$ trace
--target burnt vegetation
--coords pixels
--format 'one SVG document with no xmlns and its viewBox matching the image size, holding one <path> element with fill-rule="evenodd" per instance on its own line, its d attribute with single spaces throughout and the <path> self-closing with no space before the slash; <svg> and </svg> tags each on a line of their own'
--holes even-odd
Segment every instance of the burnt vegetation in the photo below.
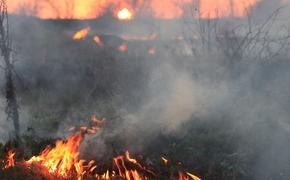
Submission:
<svg viewBox="0 0 290 180">
<path fill-rule="evenodd" d="M 15 141 L 19 141 L 20 135 L 19 114 L 18 109 L 18 104 L 17 100 L 15 87 L 14 82 L 14 68 L 13 61 L 11 56 L 12 52 L 12 44 L 10 34 L 8 16 L 7 8 L 5 0 L 0 1 L 0 13 L 1 11 L 0 20 L 0 38 L 1 46 L 0 44 L 1 53 L 4 63 L 3 61 L 4 66 L 3 68 L 5 72 L 5 91 L 6 101 L 7 103 L 5 111 L 7 115 L 7 119 L 8 121 L 12 121 L 14 126 L 14 131 L 13 135 L 11 135 L 14 140 L 15 138 Z"/>
</svg>

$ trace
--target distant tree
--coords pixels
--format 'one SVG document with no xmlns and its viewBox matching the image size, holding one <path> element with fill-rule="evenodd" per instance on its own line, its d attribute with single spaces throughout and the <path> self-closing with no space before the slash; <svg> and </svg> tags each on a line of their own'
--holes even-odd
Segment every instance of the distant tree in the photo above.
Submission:
<svg viewBox="0 0 290 180">
<path fill-rule="evenodd" d="M 11 40 L 10 36 L 9 27 L 8 15 L 6 2 L 5 0 L 1 0 L 0 3 L 0 51 L 2 58 L 3 56 L 5 74 L 6 86 L 5 88 L 7 105 L 6 107 L 7 119 L 9 121 L 13 121 L 15 138 L 18 142 L 20 131 L 19 118 L 18 105 L 17 101 L 15 88 L 13 78 L 13 67 L 14 67 L 11 56 L 12 48 Z"/>
<path fill-rule="evenodd" d="M 205 56 L 209 56 L 214 53 L 214 58 L 218 54 L 229 62 L 229 64 L 238 62 L 244 59 L 256 59 L 264 61 L 270 60 L 279 55 L 286 52 L 287 50 L 290 38 L 290 33 L 289 28 L 285 25 L 279 25 L 279 15 L 282 8 L 278 8 L 268 16 L 256 23 L 253 22 L 253 12 L 249 11 L 252 9 L 246 9 L 247 13 L 243 19 L 238 21 L 234 17 L 226 18 L 219 18 L 217 11 L 217 18 L 212 19 L 210 18 L 204 18 L 200 16 L 200 12 L 198 12 L 198 17 L 195 16 L 196 13 L 193 14 L 194 20 L 189 22 L 194 25 L 189 32 L 193 34 L 193 38 L 188 38 L 194 55 L 198 57 Z"/>
</svg>

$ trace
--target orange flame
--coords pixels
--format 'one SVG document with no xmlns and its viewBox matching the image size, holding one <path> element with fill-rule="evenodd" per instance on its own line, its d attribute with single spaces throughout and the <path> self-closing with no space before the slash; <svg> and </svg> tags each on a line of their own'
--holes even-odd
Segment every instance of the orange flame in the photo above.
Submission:
<svg viewBox="0 0 290 180">
<path fill-rule="evenodd" d="M 81 133 L 77 132 L 75 135 L 71 136 L 65 141 L 58 140 L 54 148 L 50 147 L 50 146 L 45 149 L 39 156 L 35 156 L 26 162 L 30 164 L 32 163 L 36 163 L 36 162 L 47 168 L 50 173 L 56 173 L 61 175 L 65 177 L 69 176 L 68 172 L 70 172 L 73 168 L 77 167 L 77 171 L 79 171 L 82 167 L 78 167 L 84 163 L 82 161 L 78 161 L 79 153 L 78 149 L 81 142 L 83 138 Z"/>
<path fill-rule="evenodd" d="M 127 45 L 124 43 L 123 43 L 119 46 L 118 50 L 119 48 L 119 51 L 123 53 L 127 51 Z"/>
<path fill-rule="evenodd" d="M 117 15 L 118 19 L 123 20 L 129 20 L 133 19 L 133 13 L 129 10 L 126 8 L 121 9 L 120 11 L 118 11 Z"/>
<path fill-rule="evenodd" d="M 243 16 L 245 13 L 245 8 L 249 8 L 251 5 L 255 5 L 259 0 L 140 0 L 136 1 L 128 0 L 76 0 L 72 1 L 64 0 L 51 0 L 47 1 L 31 0 L 7 0 L 9 11 L 11 13 L 17 14 L 26 13 L 24 14 L 35 16 L 46 19 L 56 18 L 67 19 L 89 19 L 99 17 L 103 15 L 107 12 L 117 15 L 116 11 L 118 12 L 121 10 L 125 17 L 129 14 L 127 10 L 122 11 L 122 8 L 125 8 L 131 12 L 134 12 L 134 16 L 151 17 L 166 19 L 180 18 L 184 15 L 186 10 L 190 7 L 198 10 L 203 18 L 213 18 L 219 16 L 227 16 L 232 13 L 236 16 Z"/>
<path fill-rule="evenodd" d="M 84 126 L 80 127 L 80 131 L 76 132 L 74 135 L 67 137 L 69 138 L 65 141 L 60 140 L 56 141 L 55 147 L 48 146 L 39 156 L 33 156 L 30 160 L 26 161 L 28 164 L 37 163 L 47 168 L 50 173 L 55 173 L 64 177 L 69 177 L 71 171 L 75 171 L 77 173 L 79 180 L 87 171 L 92 172 L 96 167 L 94 165 L 94 161 L 90 161 L 87 165 L 84 165 L 86 161 L 84 160 L 79 160 L 79 147 L 83 139 L 84 134 L 89 133 L 94 133 L 97 131 L 97 127 L 104 126 L 105 122 L 105 118 L 101 121 L 94 115 L 91 120 L 91 127 L 86 127 Z"/>
<path fill-rule="evenodd" d="M 90 27 L 86 27 L 88 28 L 85 28 L 75 33 L 73 37 L 74 40 L 81 40 L 86 38 L 90 31 Z"/>
<path fill-rule="evenodd" d="M 104 48 L 105 46 L 101 39 L 97 34 L 96 36 L 93 37 L 95 38 L 93 38 L 95 42 L 99 47 Z"/>
<path fill-rule="evenodd" d="M 202 180 L 200 178 L 188 172 L 184 174 L 183 172 L 179 171 L 179 180 Z"/>
<path fill-rule="evenodd" d="M 136 170 L 129 170 L 126 165 L 125 163 L 125 159 L 126 160 L 136 165 L 142 169 L 145 169 L 138 163 L 136 159 L 131 158 L 129 153 L 130 152 L 126 151 L 125 156 L 119 156 L 115 158 L 114 159 L 114 163 L 116 166 L 118 170 L 118 173 L 120 177 L 125 179 L 128 180 L 132 180 L 130 179 L 136 180 L 140 180 L 145 179 L 147 178 L 142 175 Z"/>
<path fill-rule="evenodd" d="M 148 53 L 148 54 L 153 55 L 156 53 L 156 47 L 151 47 L 153 48 L 149 48 Z"/>
<path fill-rule="evenodd" d="M 135 164 L 139 163 L 137 161 L 137 160 L 130 157 L 129 151 L 126 151 L 125 154 L 127 160 Z"/>
<path fill-rule="evenodd" d="M 188 172 L 186 174 L 194 180 L 202 180 L 200 178 Z"/>
<path fill-rule="evenodd" d="M 202 0 L 199 5 L 199 12 L 201 17 L 204 18 L 214 18 L 228 16 L 242 17 L 246 15 L 247 9 L 256 4 L 256 3 L 261 0 L 215 0 L 217 1 L 209 0 Z"/>
<path fill-rule="evenodd" d="M 130 156 L 129 151 L 125 151 L 125 155 L 116 156 L 113 160 L 113 167 L 116 171 L 112 170 L 108 170 L 103 174 L 99 174 L 95 173 L 96 166 L 93 160 L 87 163 L 85 160 L 79 160 L 79 148 L 85 134 L 91 129 L 96 129 L 105 125 L 105 119 L 99 120 L 96 116 L 92 116 L 91 122 L 89 127 L 84 126 L 80 128 L 81 130 L 70 136 L 65 140 L 57 140 L 54 147 L 50 146 L 46 147 L 38 156 L 34 156 L 24 163 L 26 165 L 30 168 L 34 164 L 47 168 L 48 172 L 57 176 L 58 177 L 62 177 L 66 179 L 76 179 L 81 180 L 83 179 L 93 177 L 98 180 L 120 179 L 129 180 L 142 180 L 149 179 L 156 176 L 153 172 L 149 170 L 144 167 L 135 159 Z M 15 166 L 14 157 L 15 153 L 13 151 L 9 151 L 7 157 L 7 163 L 4 169 Z M 179 175 L 179 180 L 187 180 L 191 179 L 196 180 L 201 180 L 198 177 L 190 173 L 183 174 L 180 170 Z M 167 159 L 161 158 L 165 161 Z"/>
<path fill-rule="evenodd" d="M 166 158 L 162 157 L 161 158 L 163 162 L 167 167 L 168 164 L 168 160 Z"/>
<path fill-rule="evenodd" d="M 91 118 L 92 125 L 95 127 L 97 126 L 98 127 L 104 127 L 106 124 L 106 119 L 104 118 L 101 120 L 98 119 L 96 115 L 93 115 Z"/>
<path fill-rule="evenodd" d="M 15 165 L 15 159 L 14 161 L 15 152 L 13 150 L 9 150 L 7 156 L 6 164 L 3 169 L 6 169 L 10 167 L 14 167 Z"/>
</svg>

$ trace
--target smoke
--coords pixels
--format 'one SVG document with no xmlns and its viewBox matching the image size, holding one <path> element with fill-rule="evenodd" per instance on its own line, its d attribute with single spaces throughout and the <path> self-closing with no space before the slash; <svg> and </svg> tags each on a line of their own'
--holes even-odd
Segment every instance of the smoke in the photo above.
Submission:
<svg viewBox="0 0 290 180">
<path fill-rule="evenodd" d="M 1 108 L 0 115 L 0 127 L 1 125 L 0 132 L 1 137 L 0 141 L 3 142 L 7 141 L 9 138 L 9 133 L 8 135 L 7 130 L 12 130 L 11 124 L 9 123 L 7 123 L 5 111 L 5 105 L 6 107 L 5 101 L 6 103 L 5 99 L 2 99 L 1 97 L 0 102 L 0 110 Z"/>
<path fill-rule="evenodd" d="M 178 21 L 147 23 L 149 20 L 132 23 L 127 23 L 125 29 L 122 25 L 97 21 L 73 22 L 43 21 L 31 18 L 11 17 L 12 31 L 17 60 L 16 70 L 20 79 L 16 78 L 22 121 L 22 133 L 27 133 L 27 128 L 33 128 L 38 136 L 46 136 L 65 137 L 69 127 L 87 125 L 91 115 L 95 113 L 100 117 L 108 118 L 109 127 L 85 142 L 82 148 L 83 154 L 97 159 L 107 153 L 113 154 L 115 141 L 124 142 L 123 148 L 141 151 L 155 142 L 160 135 L 168 137 L 189 137 L 194 140 L 204 138 L 210 142 L 210 133 L 237 135 L 240 141 L 234 144 L 235 153 L 250 151 L 256 152 L 252 165 L 255 179 L 265 179 L 271 177 L 290 177 L 287 172 L 290 163 L 288 150 L 290 146 L 289 135 L 290 130 L 289 119 L 289 89 L 288 81 L 290 77 L 289 68 L 289 40 L 280 38 L 280 26 L 272 26 L 271 33 L 259 34 L 257 40 L 270 38 L 271 42 L 263 41 L 267 45 L 263 46 L 252 39 L 257 36 L 249 36 L 249 39 L 243 39 L 245 33 L 235 34 L 231 31 L 240 21 L 243 25 L 249 22 L 245 19 L 224 19 L 198 22 L 204 24 L 190 24 L 186 21 Z M 127 41 L 128 52 L 120 53 L 117 48 L 101 49 L 92 41 L 94 34 L 100 35 L 106 45 L 118 46 L 123 40 L 117 35 L 136 33 L 149 34 L 156 29 L 157 41 Z M 252 26 L 254 32 L 270 15 L 266 9 L 272 1 L 263 0 L 255 7 L 251 15 L 254 19 Z M 92 24 L 92 31 L 84 41 L 73 41 L 71 37 L 75 31 Z M 1 124 L 0 133 L 5 135 L 9 122 L 5 122 L 5 113 L 1 111 Z M 213 143 L 209 147 L 198 141 L 196 150 L 219 146 Z M 147 53 L 147 49 L 156 45 L 156 54 L 152 56 Z M 244 41 L 250 43 L 241 51 L 234 51 Z M 5 101 L 3 95 L 0 108 L 5 107 Z M 204 123 L 200 135 L 197 127 Z M 279 21 L 279 25 L 289 26 L 283 21 Z M 221 133 L 212 127 L 217 126 L 221 129 Z M 191 39 L 186 39 L 185 35 L 191 35 Z M 96 146 L 99 153 L 94 155 Z M 190 148 L 195 147 L 191 141 Z M 282 44 L 282 49 L 276 50 Z M 284 175 L 277 175 L 278 171 Z"/>
<path fill-rule="evenodd" d="M 215 47 L 220 44 L 214 40 L 211 49 L 201 56 L 190 57 L 180 56 L 173 54 L 158 57 L 157 62 L 151 70 L 145 100 L 137 111 L 126 114 L 123 126 L 122 124 L 128 144 L 141 149 L 154 141 L 160 133 L 167 135 L 184 136 L 194 134 L 187 129 L 188 124 L 198 124 L 199 120 L 212 123 L 219 123 L 222 118 L 229 124 L 231 129 L 223 129 L 224 133 L 229 132 L 237 134 L 242 138 L 238 143 L 237 152 L 255 152 L 255 159 L 252 163 L 251 177 L 257 179 L 265 179 L 271 177 L 285 179 L 289 178 L 289 155 L 288 151 L 290 147 L 289 128 L 289 86 L 286 80 L 290 78 L 289 67 L 288 40 L 282 43 L 285 48 L 276 55 L 272 56 L 271 51 L 277 49 L 275 43 L 264 52 L 256 55 L 260 48 L 255 45 L 248 51 L 242 51 L 242 57 L 224 55 L 225 51 L 219 51 L 224 47 Z M 273 25 L 269 26 L 269 38 L 274 39 L 281 36 L 280 27 L 290 26 L 283 21 L 284 13 L 283 9 L 277 17 Z M 252 25 L 258 27 L 271 16 L 270 12 L 263 15 L 258 11 L 265 13 L 265 9 L 260 9 L 252 14 L 254 19 L 257 12 L 260 16 L 260 21 Z M 224 48 L 228 50 L 240 42 L 230 34 L 223 45 L 230 44 Z M 226 31 L 219 29 L 221 33 Z M 196 138 L 201 138 L 195 134 Z"/>
<path fill-rule="evenodd" d="M 145 129 L 148 133 L 153 134 L 162 130 L 164 134 L 171 133 L 176 133 L 184 130 L 181 127 L 189 121 L 193 115 L 197 117 L 201 117 L 208 113 L 208 109 L 222 96 L 225 96 L 226 91 L 222 84 L 218 85 L 214 84 L 203 84 L 203 82 L 195 81 L 192 75 L 184 68 L 176 68 L 170 59 L 166 59 L 166 62 L 161 60 L 161 64 L 154 69 L 150 77 L 150 82 L 148 85 L 149 92 L 145 101 L 137 112 L 127 115 L 125 123 L 126 128 L 133 129 L 138 132 L 140 128 Z M 129 127 L 131 123 L 132 128 Z"/>
</svg>

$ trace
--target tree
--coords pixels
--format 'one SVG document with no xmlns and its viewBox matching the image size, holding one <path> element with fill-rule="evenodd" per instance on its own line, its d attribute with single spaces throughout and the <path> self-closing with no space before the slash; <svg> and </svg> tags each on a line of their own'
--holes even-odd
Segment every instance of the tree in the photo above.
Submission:
<svg viewBox="0 0 290 180">
<path fill-rule="evenodd" d="M 5 75 L 6 85 L 5 89 L 7 106 L 6 107 L 7 120 L 9 121 L 13 121 L 14 129 L 14 133 L 16 141 L 19 141 L 19 135 L 20 131 L 19 118 L 18 105 L 17 101 L 15 88 L 13 78 L 13 63 L 11 58 L 12 46 L 9 29 L 9 25 L 7 8 L 6 1 L 4 0 L 0 0 L 0 51 L 2 58 L 3 56 Z"/>
</svg>

